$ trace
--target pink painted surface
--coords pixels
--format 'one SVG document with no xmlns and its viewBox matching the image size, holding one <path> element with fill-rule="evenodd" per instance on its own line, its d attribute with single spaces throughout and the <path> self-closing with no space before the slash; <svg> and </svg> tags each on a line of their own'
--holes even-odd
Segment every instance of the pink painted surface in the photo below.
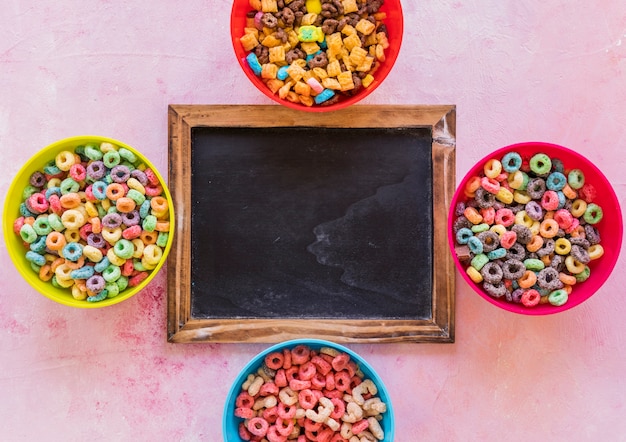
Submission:
<svg viewBox="0 0 626 442">
<path fill-rule="evenodd" d="M 366 104 L 457 104 L 457 177 L 462 177 L 474 162 L 498 147 L 526 140 L 539 140 L 569 146 L 595 162 L 614 185 L 623 209 L 626 205 L 626 122 L 626 10 L 621 0 L 608 0 L 592 4 L 581 1 L 455 1 L 423 2 L 405 0 L 405 43 L 387 82 L 365 100 Z M 6 0 L 0 15 L 0 191 L 3 196 L 20 165 L 40 148 L 62 137 L 90 133 L 118 138 L 143 151 L 164 174 L 167 166 L 167 104 L 271 104 L 251 86 L 233 58 L 228 31 L 230 3 L 226 0 L 171 2 Z M 4 441 L 45 440 L 84 441 L 220 441 L 222 401 L 239 369 L 266 345 L 172 345 L 166 343 L 165 272 L 132 300 L 103 310 L 75 310 L 53 303 L 29 288 L 14 269 L 2 242 L 0 253 L 0 279 L 4 284 L 0 300 L 0 439 Z M 624 440 L 626 399 L 626 324 L 626 268 L 623 256 L 605 286 L 590 301 L 558 316 L 525 317 L 498 310 L 480 298 L 457 276 L 456 343 L 449 345 L 352 345 L 384 378 L 395 403 L 398 441 L 431 441 Z"/>
</svg>

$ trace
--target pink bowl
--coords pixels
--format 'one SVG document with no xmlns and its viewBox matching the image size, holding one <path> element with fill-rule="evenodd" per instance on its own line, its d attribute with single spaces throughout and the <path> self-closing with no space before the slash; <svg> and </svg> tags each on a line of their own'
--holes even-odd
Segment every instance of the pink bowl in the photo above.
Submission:
<svg viewBox="0 0 626 442">
<path fill-rule="evenodd" d="M 402 42 L 403 30 L 403 14 L 400 0 L 386 0 L 379 11 L 385 13 L 386 17 L 383 21 L 387 28 L 389 46 L 385 51 L 385 59 L 373 75 L 375 79 L 367 88 L 363 88 L 357 93 L 351 97 L 341 96 L 338 102 L 330 105 L 314 105 L 310 107 L 299 103 L 295 103 L 280 98 L 277 94 L 273 94 L 260 77 L 255 75 L 248 65 L 245 58 L 249 53 L 243 49 L 240 39 L 244 34 L 244 29 L 246 25 L 246 15 L 252 9 L 248 0 L 234 0 L 231 12 L 230 27 L 232 43 L 237 60 L 246 76 L 261 92 L 274 101 L 280 104 L 293 109 L 311 112 L 326 112 L 341 109 L 356 103 L 371 94 L 384 80 L 390 72 L 398 56 Z"/>
<path fill-rule="evenodd" d="M 608 278 L 615 266 L 620 252 L 623 232 L 622 217 L 618 199 L 610 183 L 600 170 L 584 156 L 570 149 L 558 145 L 540 142 L 525 142 L 504 147 L 481 159 L 465 176 L 458 186 L 451 204 L 448 217 L 448 238 L 449 246 L 457 267 L 466 282 L 482 297 L 493 305 L 512 312 L 528 315 L 543 315 L 556 313 L 570 309 L 582 303 L 598 291 Z M 604 252 L 603 256 L 589 263 L 591 273 L 587 280 L 574 286 L 567 302 L 561 306 L 555 306 L 548 303 L 530 307 L 508 301 L 504 298 L 495 298 L 487 294 L 480 285 L 473 282 L 466 272 L 466 266 L 460 262 L 455 252 L 455 237 L 453 228 L 456 204 L 467 200 L 464 191 L 465 185 L 473 176 L 482 174 L 484 164 L 491 158 L 501 159 L 507 152 L 518 152 L 523 157 L 529 157 L 537 153 L 544 153 L 553 159 L 557 158 L 561 160 L 566 171 L 576 168 L 582 170 L 585 176 L 585 182 L 593 185 L 598 192 L 594 202 L 603 209 L 603 219 L 595 226 L 599 232 Z"/>
</svg>

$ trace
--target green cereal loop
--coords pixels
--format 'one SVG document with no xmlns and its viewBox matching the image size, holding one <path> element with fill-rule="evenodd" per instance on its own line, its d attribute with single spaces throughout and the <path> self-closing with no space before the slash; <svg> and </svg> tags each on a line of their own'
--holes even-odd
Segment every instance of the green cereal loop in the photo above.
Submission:
<svg viewBox="0 0 626 442">
<path fill-rule="evenodd" d="M 77 154 L 82 157 L 85 157 L 85 146 L 83 145 L 79 145 L 75 147 L 74 152 L 76 154 Z"/>
<path fill-rule="evenodd" d="M 103 156 L 103 154 L 97 146 L 93 144 L 87 144 L 89 145 L 85 145 L 84 152 L 85 156 L 91 160 L 96 161 L 101 160 Z"/>
<path fill-rule="evenodd" d="M 100 291 L 97 295 L 88 297 L 87 298 L 86 300 L 89 302 L 98 302 L 103 300 L 107 297 L 108 293 L 108 292 L 105 287 L 101 292 Z"/>
<path fill-rule="evenodd" d="M 37 238 L 37 235 L 33 227 L 29 224 L 23 224 L 20 229 L 20 235 L 23 241 L 29 244 L 33 243 Z"/>
<path fill-rule="evenodd" d="M 36 273 L 39 273 L 41 268 L 42 267 L 32 262 L 30 264 L 31 269 Z"/>
<path fill-rule="evenodd" d="M 138 206 L 142 205 L 145 202 L 146 198 L 142 193 L 134 189 L 129 189 L 126 195 L 127 197 L 132 199 Z"/>
<path fill-rule="evenodd" d="M 113 213 L 119 213 L 116 206 L 114 205 L 110 206 L 106 213 L 108 214 Z"/>
<path fill-rule="evenodd" d="M 45 235 L 49 234 L 52 230 L 52 228 L 48 220 L 48 216 L 43 215 L 39 217 L 34 221 L 33 226 L 34 231 L 39 235 Z"/>
<path fill-rule="evenodd" d="M 103 157 L 103 162 L 107 168 L 112 168 L 116 166 L 120 163 L 120 156 L 118 152 L 114 150 L 105 153 Z"/>
<path fill-rule="evenodd" d="M 601 221 L 603 217 L 603 212 L 601 207 L 594 203 L 589 203 L 583 215 L 583 219 L 589 224 L 594 225 Z"/>
<path fill-rule="evenodd" d="M 129 280 L 127 276 L 122 275 L 115 283 L 118 286 L 120 293 L 128 287 Z"/>
<path fill-rule="evenodd" d="M 79 191 L 80 189 L 80 184 L 71 178 L 69 177 L 63 180 L 60 185 L 60 189 L 63 196 L 64 195 L 70 193 L 75 193 Z"/>
<path fill-rule="evenodd" d="M 486 223 L 482 223 L 480 224 L 474 225 L 471 227 L 471 231 L 474 233 L 480 233 L 489 230 L 490 226 L 490 225 Z"/>
<path fill-rule="evenodd" d="M 56 275 L 53 275 L 51 281 L 53 287 L 57 288 L 61 288 L 61 287 L 58 283 Z"/>
<path fill-rule="evenodd" d="M 27 185 L 24 189 L 22 193 L 22 200 L 26 200 L 27 199 L 34 194 L 40 191 L 38 190 L 41 190 L 31 185 Z"/>
<path fill-rule="evenodd" d="M 156 245 L 162 248 L 166 247 L 168 240 L 169 236 L 169 232 L 159 232 L 158 237 L 157 235 Z"/>
<path fill-rule="evenodd" d="M 140 272 L 143 271 L 147 271 L 147 270 L 141 262 L 141 260 L 134 260 L 133 265 L 134 270 L 136 270 Z"/>
<path fill-rule="evenodd" d="M 470 263 L 472 267 L 479 271 L 481 270 L 483 266 L 489 262 L 489 259 L 486 254 L 483 253 L 475 255 L 472 259 Z"/>
<path fill-rule="evenodd" d="M 58 232 L 62 232 L 65 228 L 65 227 L 62 222 L 62 220 L 60 216 L 54 213 L 52 213 L 48 215 L 47 219 L 49 224 L 52 229 Z"/>
<path fill-rule="evenodd" d="M 107 297 L 109 298 L 113 298 L 119 295 L 120 291 L 119 286 L 114 282 L 112 282 L 105 285 L 105 290 L 107 290 Z"/>
<path fill-rule="evenodd" d="M 56 175 L 60 173 L 61 173 L 61 171 L 56 164 L 55 160 L 51 160 L 43 169 L 44 173 L 50 175 Z"/>
<path fill-rule="evenodd" d="M 119 149 L 119 156 L 125 160 L 129 162 L 134 164 L 137 160 L 137 158 L 135 154 L 129 150 L 123 147 Z"/>
<path fill-rule="evenodd" d="M 574 275 L 576 279 L 577 282 L 583 282 L 587 280 L 589 278 L 590 274 L 590 268 L 587 266 L 586 265 L 583 271 L 579 273 Z"/>
<path fill-rule="evenodd" d="M 129 171 L 131 172 L 136 169 L 136 166 L 128 161 L 123 161 L 119 164 L 128 167 Z"/>
<path fill-rule="evenodd" d="M 121 275 L 121 271 L 120 267 L 112 264 L 105 268 L 101 275 L 104 279 L 107 282 L 111 283 L 116 281 Z"/>
<path fill-rule="evenodd" d="M 142 227 L 144 231 L 152 232 L 154 231 L 156 227 L 157 219 L 154 215 L 149 215 L 144 218 L 144 219 L 142 223 Z"/>
<path fill-rule="evenodd" d="M 507 253 L 507 252 L 506 248 L 501 247 L 487 253 L 487 258 L 488 256 L 489 260 L 493 260 L 500 259 L 505 257 Z"/>
<path fill-rule="evenodd" d="M 564 304 L 568 301 L 568 294 L 566 290 L 562 289 L 552 291 L 548 296 L 548 299 L 549 303 L 555 306 L 560 306 Z"/>
<path fill-rule="evenodd" d="M 530 168 L 535 174 L 540 175 L 548 174 L 552 167 L 552 163 L 550 158 L 547 154 L 539 153 L 530 158 L 529 162 Z"/>
<path fill-rule="evenodd" d="M 569 172 L 567 177 L 567 181 L 570 187 L 576 190 L 582 188 L 585 182 L 585 177 L 583 172 L 579 169 L 574 169 Z"/>
<path fill-rule="evenodd" d="M 535 271 L 539 271 L 543 269 L 544 269 L 545 266 L 543 262 L 539 259 L 530 258 L 524 260 L 523 263 L 527 270 Z"/>
<path fill-rule="evenodd" d="M 123 259 L 131 259 L 134 252 L 134 246 L 132 242 L 128 240 L 124 239 L 120 239 L 114 244 L 113 250 L 116 256 Z"/>
<path fill-rule="evenodd" d="M 98 213 L 99 218 L 103 218 L 107 213 L 107 212 L 101 204 L 97 204 L 96 206 Z"/>
</svg>

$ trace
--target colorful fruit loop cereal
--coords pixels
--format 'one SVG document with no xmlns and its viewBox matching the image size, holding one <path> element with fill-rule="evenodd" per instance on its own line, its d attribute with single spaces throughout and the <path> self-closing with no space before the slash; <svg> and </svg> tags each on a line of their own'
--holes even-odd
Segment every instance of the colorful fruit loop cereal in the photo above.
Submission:
<svg viewBox="0 0 626 442">
<path fill-rule="evenodd" d="M 29 185 L 23 191 L 20 215 L 14 222 L 14 231 L 23 240 L 26 250 L 25 255 L 42 280 L 49 281 L 55 287 L 67 288 L 75 299 L 95 302 L 117 296 L 127 288 L 139 285 L 159 263 L 168 240 L 169 224 L 169 210 L 158 177 L 128 149 L 104 142 L 99 145 L 94 143 L 77 146 L 73 151 L 67 150 L 60 153 L 41 170 L 31 174 Z"/>
<path fill-rule="evenodd" d="M 603 217 L 602 208 L 593 202 L 596 192 L 592 184 L 585 182 L 584 173 L 579 169 L 565 170 L 561 161 L 540 152 L 524 159 L 518 152 L 510 152 L 499 159 L 490 159 L 479 176 L 471 177 L 463 190 L 467 200 L 455 206 L 454 228 L 457 258 L 464 264 L 468 275 L 474 283 L 479 284 L 491 296 L 530 307 L 547 303 L 558 306 L 566 303 L 576 284 L 582 283 L 589 277 L 591 270 L 589 264 L 604 255 L 596 225 Z"/>
<path fill-rule="evenodd" d="M 265 357 L 264 362 L 257 372 L 249 374 L 236 400 L 234 414 L 242 420 L 238 427 L 241 440 L 278 442 L 297 441 L 337 442 L 342 441 L 358 442 L 384 440 L 384 431 L 379 422 L 388 408 L 377 395 L 377 387 L 370 379 L 366 379 L 355 362 L 351 360 L 349 355 L 332 348 L 323 347 L 317 352 L 302 344 L 293 348 L 271 353 Z"/>
<path fill-rule="evenodd" d="M 389 46 L 386 27 L 383 21 L 386 17 L 386 13 L 378 11 L 385 0 L 250 0 L 252 11 L 248 14 L 246 27 L 240 41 L 245 51 L 249 51 L 246 61 L 250 69 L 263 80 L 268 88 L 282 99 L 308 106 L 334 104 L 342 97 L 356 94 L 363 87 L 367 88 L 374 80 L 375 71 L 385 59 L 385 51 Z"/>
</svg>

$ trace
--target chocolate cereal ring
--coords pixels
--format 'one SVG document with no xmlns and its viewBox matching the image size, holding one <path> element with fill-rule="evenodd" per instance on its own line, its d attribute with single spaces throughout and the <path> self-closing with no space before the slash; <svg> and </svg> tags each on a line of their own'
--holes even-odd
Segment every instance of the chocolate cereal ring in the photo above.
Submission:
<svg viewBox="0 0 626 442">
<path fill-rule="evenodd" d="M 527 227 L 523 225 L 519 224 L 514 224 L 511 228 L 517 235 L 517 239 L 518 243 L 523 245 L 527 244 L 531 239 L 533 235 L 531 230 Z"/>
<path fill-rule="evenodd" d="M 589 263 L 590 259 L 590 257 L 588 251 L 582 247 L 578 245 L 573 245 L 572 247 L 571 245 L 570 255 L 577 261 L 583 264 L 585 264 Z"/>
<path fill-rule="evenodd" d="M 546 184 L 544 179 L 538 177 L 536 178 L 529 179 L 526 190 L 527 193 L 532 199 L 539 200 L 542 198 L 543 194 L 546 190 Z"/>
<path fill-rule="evenodd" d="M 559 278 L 559 272 L 555 269 L 551 267 L 547 267 L 541 270 L 540 270 L 537 276 L 537 282 L 540 288 L 552 291 L 562 288 L 563 284 Z"/>
<path fill-rule="evenodd" d="M 480 208 L 488 208 L 493 206 L 496 200 L 495 198 L 495 194 L 489 192 L 482 187 L 479 187 L 475 193 L 475 199 L 477 203 Z"/>
<path fill-rule="evenodd" d="M 507 252 L 506 259 L 514 259 L 522 261 L 526 258 L 526 251 L 525 247 L 521 244 L 519 243 L 515 243 L 509 248 Z"/>
<path fill-rule="evenodd" d="M 484 290 L 491 296 L 495 298 L 499 298 L 506 295 L 508 292 L 505 285 L 502 281 L 496 283 L 484 282 L 483 285 Z"/>
<path fill-rule="evenodd" d="M 493 262 L 489 262 L 483 266 L 480 272 L 485 282 L 492 284 L 496 284 L 502 281 L 503 274 L 503 270 L 497 263 Z"/>
<path fill-rule="evenodd" d="M 555 250 L 555 241 L 551 238 L 547 238 L 549 239 L 545 239 L 543 246 L 536 252 L 539 257 L 546 256 L 552 254 Z"/>
<path fill-rule="evenodd" d="M 601 238 L 599 233 L 597 229 L 593 226 L 587 223 L 584 227 L 585 234 L 586 238 L 590 244 L 590 245 L 594 245 L 600 243 Z"/>
<path fill-rule="evenodd" d="M 478 233 L 477 237 L 483 245 L 483 253 L 487 253 L 492 251 L 499 247 L 500 243 L 498 235 L 492 231 L 489 230 Z"/>
<path fill-rule="evenodd" d="M 509 259 L 504 262 L 502 266 L 502 270 L 504 278 L 512 280 L 516 280 L 522 277 L 525 273 L 526 269 L 522 261 L 515 259 Z"/>
</svg>

